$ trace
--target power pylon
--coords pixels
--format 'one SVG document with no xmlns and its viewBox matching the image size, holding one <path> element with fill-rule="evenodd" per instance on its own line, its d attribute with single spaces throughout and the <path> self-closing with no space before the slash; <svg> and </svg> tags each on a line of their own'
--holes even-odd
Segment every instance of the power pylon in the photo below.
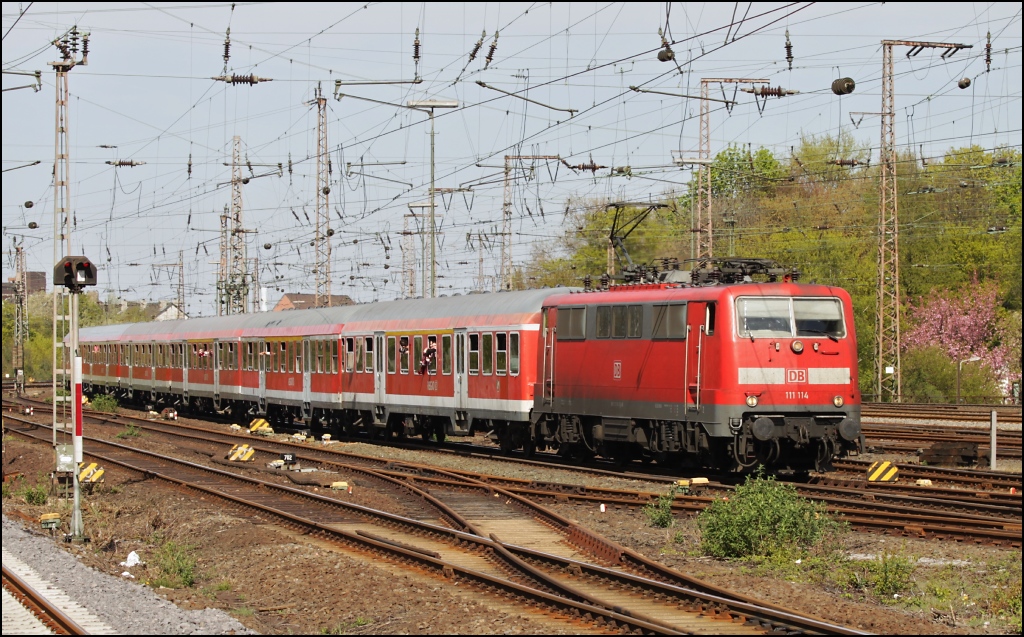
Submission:
<svg viewBox="0 0 1024 637">
<path fill-rule="evenodd" d="M 318 84 L 315 100 L 318 112 L 317 143 L 316 212 L 316 226 L 314 242 L 315 307 L 330 307 L 332 303 L 331 296 L 331 237 L 334 233 L 329 227 L 330 218 L 329 211 L 329 192 L 330 166 L 327 136 L 327 120 L 326 109 L 327 101 Z"/>
<path fill-rule="evenodd" d="M 183 256 L 183 251 L 179 251 L 179 258 L 177 262 L 171 263 L 159 263 L 153 264 L 153 268 L 173 268 L 177 270 L 176 299 L 176 303 L 179 313 L 186 314 L 185 307 L 184 261 Z"/>
<path fill-rule="evenodd" d="M 694 257 L 698 259 L 708 259 L 714 256 L 713 237 L 713 225 L 711 195 L 711 170 L 710 101 L 725 101 L 727 109 L 731 111 L 734 101 L 724 100 L 712 100 L 709 95 L 709 84 L 742 84 L 761 85 L 770 83 L 768 79 L 734 78 L 701 78 L 700 118 L 700 137 L 698 182 L 696 208 L 693 229 L 696 235 L 696 252 Z"/>
<path fill-rule="evenodd" d="M 414 235 L 419 234 L 418 228 L 415 232 L 409 228 L 409 219 L 418 219 L 415 214 L 410 213 L 403 216 L 403 226 L 400 247 L 402 254 L 402 294 L 407 298 L 416 298 L 416 252 Z"/>
<path fill-rule="evenodd" d="M 901 373 L 901 336 L 900 327 L 901 301 L 899 283 L 899 231 L 896 168 L 894 63 L 892 50 L 896 46 L 910 46 L 907 57 L 913 57 L 926 48 L 948 49 L 940 56 L 946 60 L 961 49 L 972 48 L 968 45 L 900 40 L 883 40 L 882 100 L 881 119 L 879 222 L 878 227 L 878 263 L 876 325 L 876 353 L 877 359 L 876 400 L 884 402 L 900 402 L 902 398 Z"/>
<path fill-rule="evenodd" d="M 513 268 L 512 249 L 512 186 L 513 182 L 512 173 L 512 162 L 526 160 L 552 160 L 561 161 L 560 156 L 550 155 L 506 155 L 504 159 L 504 185 L 502 238 L 501 249 L 501 258 L 499 272 L 499 290 L 511 290 L 511 285 Z"/>
<path fill-rule="evenodd" d="M 218 315 L 231 315 L 247 313 L 250 290 L 246 241 L 244 235 L 252 231 L 243 227 L 243 204 L 242 187 L 250 178 L 243 177 L 242 170 L 243 166 L 252 166 L 247 162 L 243 162 L 241 155 L 241 140 L 239 136 L 233 136 L 232 167 L 231 187 L 232 193 L 230 209 L 226 209 L 221 221 L 220 256 L 218 279 Z"/>
</svg>

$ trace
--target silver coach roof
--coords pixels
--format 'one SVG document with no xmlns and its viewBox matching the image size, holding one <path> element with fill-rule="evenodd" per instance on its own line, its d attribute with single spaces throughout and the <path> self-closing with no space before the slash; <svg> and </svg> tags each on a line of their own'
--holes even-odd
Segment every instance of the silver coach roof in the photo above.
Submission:
<svg viewBox="0 0 1024 637">
<path fill-rule="evenodd" d="M 352 305 L 333 308 L 320 308 L 181 320 L 105 326 L 81 329 L 80 338 L 87 341 L 105 341 L 184 332 L 192 337 L 219 334 L 331 325 L 355 323 L 372 328 L 372 324 L 398 320 L 474 317 L 493 315 L 524 315 L 539 312 L 545 299 L 553 295 L 568 292 L 577 288 L 549 288 L 536 290 L 462 295 L 429 299 L 411 299 Z"/>
</svg>

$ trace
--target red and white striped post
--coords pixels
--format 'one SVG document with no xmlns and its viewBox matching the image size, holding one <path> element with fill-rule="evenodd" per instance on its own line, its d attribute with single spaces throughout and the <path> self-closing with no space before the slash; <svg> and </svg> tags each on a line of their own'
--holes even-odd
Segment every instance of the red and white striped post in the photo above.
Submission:
<svg viewBox="0 0 1024 637">
<path fill-rule="evenodd" d="M 73 510 L 71 524 L 71 533 L 73 539 L 84 538 L 84 524 L 81 511 L 81 490 L 79 480 L 79 466 L 83 461 L 83 416 L 82 357 L 77 355 L 73 358 L 72 377 L 72 406 L 71 410 L 74 429 L 73 442 Z"/>
</svg>

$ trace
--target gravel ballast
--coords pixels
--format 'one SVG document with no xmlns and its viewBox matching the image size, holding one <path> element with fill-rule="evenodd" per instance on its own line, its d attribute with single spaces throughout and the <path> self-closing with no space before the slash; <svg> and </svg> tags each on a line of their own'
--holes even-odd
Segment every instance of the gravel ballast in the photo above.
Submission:
<svg viewBox="0 0 1024 637">
<path fill-rule="evenodd" d="M 56 544 L 50 537 L 26 531 L 17 523 L 4 516 L 2 523 L 2 540 L 5 548 L 47 580 L 66 593 L 68 597 L 87 608 L 121 634 L 131 635 L 150 634 L 182 635 L 203 634 L 255 634 L 225 612 L 211 609 L 189 611 L 181 609 L 144 586 L 100 572 L 83 564 Z"/>
</svg>

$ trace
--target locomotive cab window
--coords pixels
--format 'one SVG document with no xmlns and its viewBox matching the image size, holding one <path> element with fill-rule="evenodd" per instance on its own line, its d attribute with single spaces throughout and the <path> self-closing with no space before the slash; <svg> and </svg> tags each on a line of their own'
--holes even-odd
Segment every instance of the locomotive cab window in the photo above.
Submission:
<svg viewBox="0 0 1024 637">
<path fill-rule="evenodd" d="M 686 321 L 686 310 L 688 306 L 684 303 L 668 305 L 653 305 L 653 314 L 652 337 L 656 339 L 685 339 L 687 326 Z"/>
<path fill-rule="evenodd" d="M 736 305 L 738 334 L 742 337 L 753 338 L 780 337 L 826 337 L 834 339 L 843 338 L 846 334 L 841 302 L 835 298 L 814 298 L 739 297 Z"/>
<path fill-rule="evenodd" d="M 824 336 L 838 339 L 846 336 L 843 318 L 842 307 L 839 299 L 832 298 L 830 299 L 793 299 L 793 306 L 794 318 L 797 336 L 805 337 Z"/>
</svg>

